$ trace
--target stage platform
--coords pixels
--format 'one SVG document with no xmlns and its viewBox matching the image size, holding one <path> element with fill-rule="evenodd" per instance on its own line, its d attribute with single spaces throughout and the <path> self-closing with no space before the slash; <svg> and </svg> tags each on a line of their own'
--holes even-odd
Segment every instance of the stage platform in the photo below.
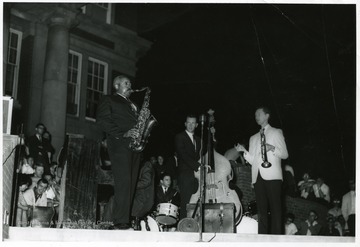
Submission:
<svg viewBox="0 0 360 247">
<path fill-rule="evenodd" d="M 104 230 L 82 229 L 60 229 L 50 228 L 10 227 L 9 232 L 9 239 L 3 240 L 6 242 L 29 241 L 73 242 L 129 242 L 136 242 L 140 243 L 147 242 L 192 242 L 194 243 L 199 241 L 200 237 L 199 233 L 181 232 L 153 232 L 126 230 Z M 306 244 L 309 243 L 318 243 L 318 246 L 323 246 L 333 243 L 335 244 L 348 243 L 355 246 L 355 237 L 334 237 L 312 236 L 297 236 L 275 235 L 246 234 L 242 233 L 203 233 L 202 238 L 203 242 L 230 243 L 242 242 L 265 243 L 273 243 L 277 245 L 281 242 L 293 242 Z"/>
</svg>

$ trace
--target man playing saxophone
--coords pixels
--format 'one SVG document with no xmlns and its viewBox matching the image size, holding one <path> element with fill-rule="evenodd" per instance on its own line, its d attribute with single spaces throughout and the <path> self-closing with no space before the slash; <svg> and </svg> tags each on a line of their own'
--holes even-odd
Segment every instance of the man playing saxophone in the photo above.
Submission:
<svg viewBox="0 0 360 247">
<path fill-rule="evenodd" d="M 106 134 L 107 138 L 108 150 L 114 178 L 114 204 L 113 217 L 114 229 L 120 229 L 124 230 L 130 228 L 131 204 L 135 191 L 139 168 L 140 160 L 140 153 L 133 150 L 129 147 L 131 140 L 139 137 L 140 133 L 136 126 L 138 119 L 139 111 L 137 106 L 131 102 L 129 98 L 132 92 L 130 79 L 122 75 L 116 77 L 113 82 L 113 86 L 116 94 L 103 96 L 99 104 L 97 111 L 97 123 Z"/>
</svg>

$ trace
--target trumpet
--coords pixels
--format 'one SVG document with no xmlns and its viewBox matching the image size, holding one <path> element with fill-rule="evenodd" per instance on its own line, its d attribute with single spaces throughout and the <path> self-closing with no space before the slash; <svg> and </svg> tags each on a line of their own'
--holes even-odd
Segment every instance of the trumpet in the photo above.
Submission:
<svg viewBox="0 0 360 247">
<path fill-rule="evenodd" d="M 272 166 L 270 162 L 268 162 L 267 156 L 266 141 L 264 131 L 264 129 L 263 128 L 260 132 L 261 138 L 261 153 L 263 161 L 263 163 L 261 164 L 263 168 L 268 168 Z"/>
</svg>

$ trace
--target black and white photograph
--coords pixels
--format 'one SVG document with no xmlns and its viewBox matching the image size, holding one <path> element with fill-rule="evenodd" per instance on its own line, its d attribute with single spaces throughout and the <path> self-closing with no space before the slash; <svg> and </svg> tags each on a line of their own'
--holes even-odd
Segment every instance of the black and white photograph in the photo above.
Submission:
<svg viewBox="0 0 360 247">
<path fill-rule="evenodd" d="M 357 146 L 358 69 L 358 29 L 359 11 L 357 1 L 253 1 L 76 1 L 2 1 L 2 91 L 2 210 L 2 242 L 6 244 L 37 243 L 63 244 L 69 242 L 81 245 L 85 242 L 95 245 L 102 242 L 112 245 L 194 245 L 198 243 L 260 246 L 289 244 L 321 246 L 355 246 L 359 239 L 359 230 L 356 218 Z"/>
</svg>

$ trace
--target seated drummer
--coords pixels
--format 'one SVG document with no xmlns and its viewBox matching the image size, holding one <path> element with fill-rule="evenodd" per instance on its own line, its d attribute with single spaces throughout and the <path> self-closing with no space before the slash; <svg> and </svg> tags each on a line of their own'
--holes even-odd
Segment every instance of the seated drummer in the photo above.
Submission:
<svg viewBox="0 0 360 247">
<path fill-rule="evenodd" d="M 171 187 L 172 179 L 170 174 L 166 173 L 162 173 L 160 176 L 160 184 L 156 189 L 156 196 L 155 201 L 156 199 L 156 206 L 161 203 L 171 203 L 179 207 L 180 205 L 180 199 L 179 192 L 175 189 Z"/>
</svg>

